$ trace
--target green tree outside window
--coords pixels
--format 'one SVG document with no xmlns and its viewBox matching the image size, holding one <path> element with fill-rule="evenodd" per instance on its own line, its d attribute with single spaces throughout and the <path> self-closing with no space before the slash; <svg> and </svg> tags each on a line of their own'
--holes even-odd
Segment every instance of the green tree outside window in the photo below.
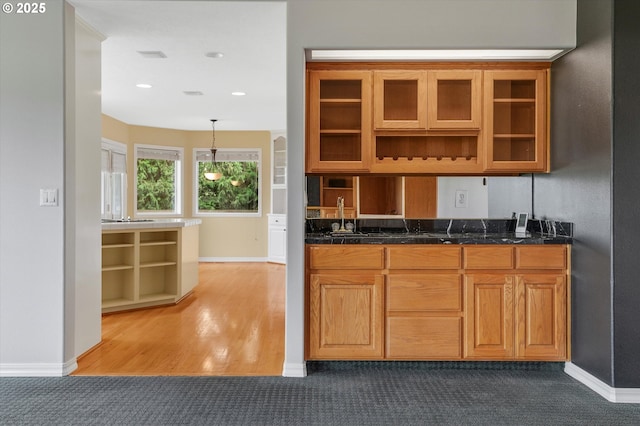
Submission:
<svg viewBox="0 0 640 426">
<path fill-rule="evenodd" d="M 209 162 L 198 162 L 198 211 L 202 213 L 226 212 L 247 213 L 256 213 L 259 208 L 259 200 L 258 163 L 253 161 L 229 161 L 213 163 Z M 204 173 L 213 170 L 222 174 L 219 179 L 212 181 L 205 178 Z"/>
<path fill-rule="evenodd" d="M 139 158 L 137 161 L 137 209 L 140 211 L 172 211 L 175 209 L 176 161 L 166 160 Z"/>
</svg>

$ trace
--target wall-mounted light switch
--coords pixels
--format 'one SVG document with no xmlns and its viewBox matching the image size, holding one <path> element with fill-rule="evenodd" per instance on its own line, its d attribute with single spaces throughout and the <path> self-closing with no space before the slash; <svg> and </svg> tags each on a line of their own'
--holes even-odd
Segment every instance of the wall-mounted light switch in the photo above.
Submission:
<svg viewBox="0 0 640 426">
<path fill-rule="evenodd" d="M 466 190 L 456 190 L 455 195 L 455 208 L 468 208 L 468 191 Z"/>
<path fill-rule="evenodd" d="M 40 206 L 47 206 L 51 207 L 58 206 L 58 189 L 52 189 L 40 189 Z"/>
</svg>

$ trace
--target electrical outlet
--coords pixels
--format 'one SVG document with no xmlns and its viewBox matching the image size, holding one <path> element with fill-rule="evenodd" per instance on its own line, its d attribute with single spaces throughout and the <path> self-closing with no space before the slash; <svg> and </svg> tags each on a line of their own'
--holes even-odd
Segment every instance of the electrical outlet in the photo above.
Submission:
<svg viewBox="0 0 640 426">
<path fill-rule="evenodd" d="M 467 208 L 468 206 L 468 191 L 466 190 L 456 190 L 455 195 L 455 208 Z"/>
</svg>

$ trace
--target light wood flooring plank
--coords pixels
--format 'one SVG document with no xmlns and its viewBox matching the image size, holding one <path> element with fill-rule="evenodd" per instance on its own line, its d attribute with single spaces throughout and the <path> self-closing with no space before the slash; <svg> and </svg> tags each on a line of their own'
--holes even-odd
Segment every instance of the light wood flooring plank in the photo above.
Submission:
<svg viewBox="0 0 640 426">
<path fill-rule="evenodd" d="M 78 361 L 79 368 L 72 375 L 178 375 L 183 376 L 204 375 L 281 375 L 284 357 L 284 324 L 285 266 L 271 263 L 201 263 L 199 267 L 200 279 L 192 294 L 176 305 L 103 315 L 102 324 L 102 343 L 93 350 L 83 355 Z"/>
</svg>

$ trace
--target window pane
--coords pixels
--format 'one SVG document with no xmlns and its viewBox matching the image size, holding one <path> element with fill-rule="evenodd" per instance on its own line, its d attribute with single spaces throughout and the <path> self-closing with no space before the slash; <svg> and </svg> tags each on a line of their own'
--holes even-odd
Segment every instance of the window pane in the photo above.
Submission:
<svg viewBox="0 0 640 426">
<path fill-rule="evenodd" d="M 142 158 L 138 158 L 137 163 L 137 210 L 142 211 L 175 211 L 176 187 L 176 161 Z"/>
<path fill-rule="evenodd" d="M 198 213 L 228 212 L 245 213 L 255 213 L 259 211 L 259 201 L 258 162 L 252 161 L 233 161 L 212 163 L 207 161 L 198 161 Z M 220 178 L 212 181 L 205 178 L 204 174 L 211 171 L 221 173 Z"/>
<path fill-rule="evenodd" d="M 124 204 L 124 195 L 126 187 L 125 173 L 112 173 L 112 186 L 111 184 L 112 191 L 111 201 L 112 209 L 112 218 L 124 218 L 125 214 L 122 208 Z"/>
</svg>

